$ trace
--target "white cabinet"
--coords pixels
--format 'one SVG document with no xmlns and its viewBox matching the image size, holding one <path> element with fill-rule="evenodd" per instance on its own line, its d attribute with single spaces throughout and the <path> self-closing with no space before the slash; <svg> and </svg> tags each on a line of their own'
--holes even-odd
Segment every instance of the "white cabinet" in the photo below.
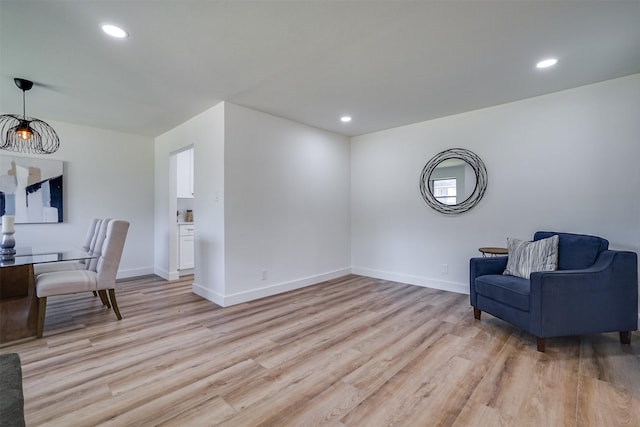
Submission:
<svg viewBox="0 0 640 427">
<path fill-rule="evenodd" d="M 178 153 L 177 156 L 177 198 L 193 198 L 194 194 L 193 187 L 194 187 L 193 182 L 194 182 L 193 175 L 193 149 L 189 149 Z"/>
<path fill-rule="evenodd" d="M 179 270 L 190 269 L 194 268 L 194 228 L 192 224 L 188 224 L 186 225 L 179 225 Z"/>
</svg>

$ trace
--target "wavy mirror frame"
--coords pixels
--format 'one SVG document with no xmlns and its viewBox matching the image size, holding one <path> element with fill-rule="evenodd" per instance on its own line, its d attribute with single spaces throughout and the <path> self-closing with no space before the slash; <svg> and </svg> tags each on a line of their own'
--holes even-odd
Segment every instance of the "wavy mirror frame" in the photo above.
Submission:
<svg viewBox="0 0 640 427">
<path fill-rule="evenodd" d="M 468 150 L 459 148 L 453 148 L 441 152 L 434 156 L 425 166 L 422 171 L 420 178 L 420 191 L 423 198 L 430 207 L 439 212 L 445 214 L 458 214 L 466 212 L 478 204 L 482 198 L 486 190 L 488 180 L 486 167 L 482 160 L 474 153 Z M 436 199 L 429 189 L 428 181 L 432 173 L 441 162 L 449 159 L 459 159 L 469 164 L 475 173 L 476 183 L 474 190 L 470 196 L 462 202 L 454 205 L 449 205 L 442 203 Z"/>
</svg>

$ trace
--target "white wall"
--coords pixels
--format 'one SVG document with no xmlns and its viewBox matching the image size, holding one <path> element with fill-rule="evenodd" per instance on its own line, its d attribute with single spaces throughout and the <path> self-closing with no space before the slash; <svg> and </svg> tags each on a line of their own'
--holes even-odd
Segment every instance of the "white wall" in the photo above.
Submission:
<svg viewBox="0 0 640 427">
<path fill-rule="evenodd" d="M 640 251 L 640 96 L 640 74 L 498 106 L 352 138 L 351 164 L 352 264 L 355 273 L 468 293 L 468 258 L 480 255 L 476 248 L 483 246 L 506 246 L 506 237 L 529 239 L 537 229 L 592 234 L 609 239 L 611 248 Z M 486 164 L 488 175 L 488 189 L 483 199 L 472 211 L 456 216 L 448 216 L 432 211 L 421 198 L 418 187 L 418 178 L 425 163 L 438 152 L 453 147 L 466 148 L 478 154 Z M 448 274 L 442 274 L 442 264 L 448 264 Z"/>
<path fill-rule="evenodd" d="M 232 304 L 308 285 L 350 273 L 350 218 L 349 208 L 350 188 L 349 183 L 350 151 L 348 138 L 227 102 L 225 112 L 225 260 L 226 284 L 224 304 Z"/>
<path fill-rule="evenodd" d="M 171 240 L 175 226 L 175 211 L 171 212 L 169 198 L 171 169 L 170 154 L 192 144 L 194 148 L 194 194 L 195 265 L 194 292 L 218 304 L 225 306 L 297 288 L 350 273 L 349 173 L 350 151 L 348 138 L 229 103 L 220 104 L 157 138 L 155 160 L 156 210 L 156 273 L 167 278 L 177 278 L 175 255 L 170 253 Z"/>
<path fill-rule="evenodd" d="M 60 137 L 60 149 L 52 155 L 30 156 L 64 161 L 64 224 L 16 224 L 16 246 L 27 246 L 41 244 L 66 244 L 80 247 L 93 217 L 126 219 L 131 223 L 119 269 L 118 277 L 129 277 L 153 273 L 153 138 L 127 134 L 61 122 L 49 121 Z"/>
<path fill-rule="evenodd" d="M 220 103 L 207 112 L 206 125 L 204 120 L 200 120 L 201 132 L 208 137 L 194 141 L 194 216 L 195 244 L 194 292 L 216 302 L 210 297 L 224 293 L 225 286 L 225 192 L 225 103 Z"/>
<path fill-rule="evenodd" d="M 211 299 L 210 293 L 216 294 L 224 291 L 224 225 L 223 220 L 224 204 L 223 200 L 224 180 L 224 103 L 220 103 L 177 127 L 156 138 L 155 145 L 155 273 L 167 279 L 178 279 L 176 208 L 175 198 L 170 200 L 170 194 L 175 194 L 175 155 L 171 163 L 171 154 L 191 145 L 194 149 L 194 191 L 193 208 L 194 214 L 195 248 L 194 291 Z"/>
</svg>

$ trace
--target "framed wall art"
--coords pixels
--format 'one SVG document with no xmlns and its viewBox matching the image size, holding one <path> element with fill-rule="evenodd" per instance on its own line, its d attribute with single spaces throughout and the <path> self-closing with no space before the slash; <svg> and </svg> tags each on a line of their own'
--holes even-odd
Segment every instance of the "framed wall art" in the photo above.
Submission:
<svg viewBox="0 0 640 427">
<path fill-rule="evenodd" d="M 15 215 L 15 223 L 63 223 L 63 161 L 35 158 L 22 157 L 0 154 L 0 215 Z"/>
</svg>

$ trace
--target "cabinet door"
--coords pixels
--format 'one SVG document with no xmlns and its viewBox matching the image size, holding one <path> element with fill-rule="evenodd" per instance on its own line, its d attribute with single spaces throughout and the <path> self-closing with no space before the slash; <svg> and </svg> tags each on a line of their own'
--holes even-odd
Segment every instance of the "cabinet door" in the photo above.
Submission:
<svg viewBox="0 0 640 427">
<path fill-rule="evenodd" d="M 177 157 L 177 198 L 193 198 L 193 149 L 178 152 Z"/>
<path fill-rule="evenodd" d="M 187 269 L 194 268 L 194 236 L 180 236 L 179 259 L 179 269 Z"/>
</svg>

